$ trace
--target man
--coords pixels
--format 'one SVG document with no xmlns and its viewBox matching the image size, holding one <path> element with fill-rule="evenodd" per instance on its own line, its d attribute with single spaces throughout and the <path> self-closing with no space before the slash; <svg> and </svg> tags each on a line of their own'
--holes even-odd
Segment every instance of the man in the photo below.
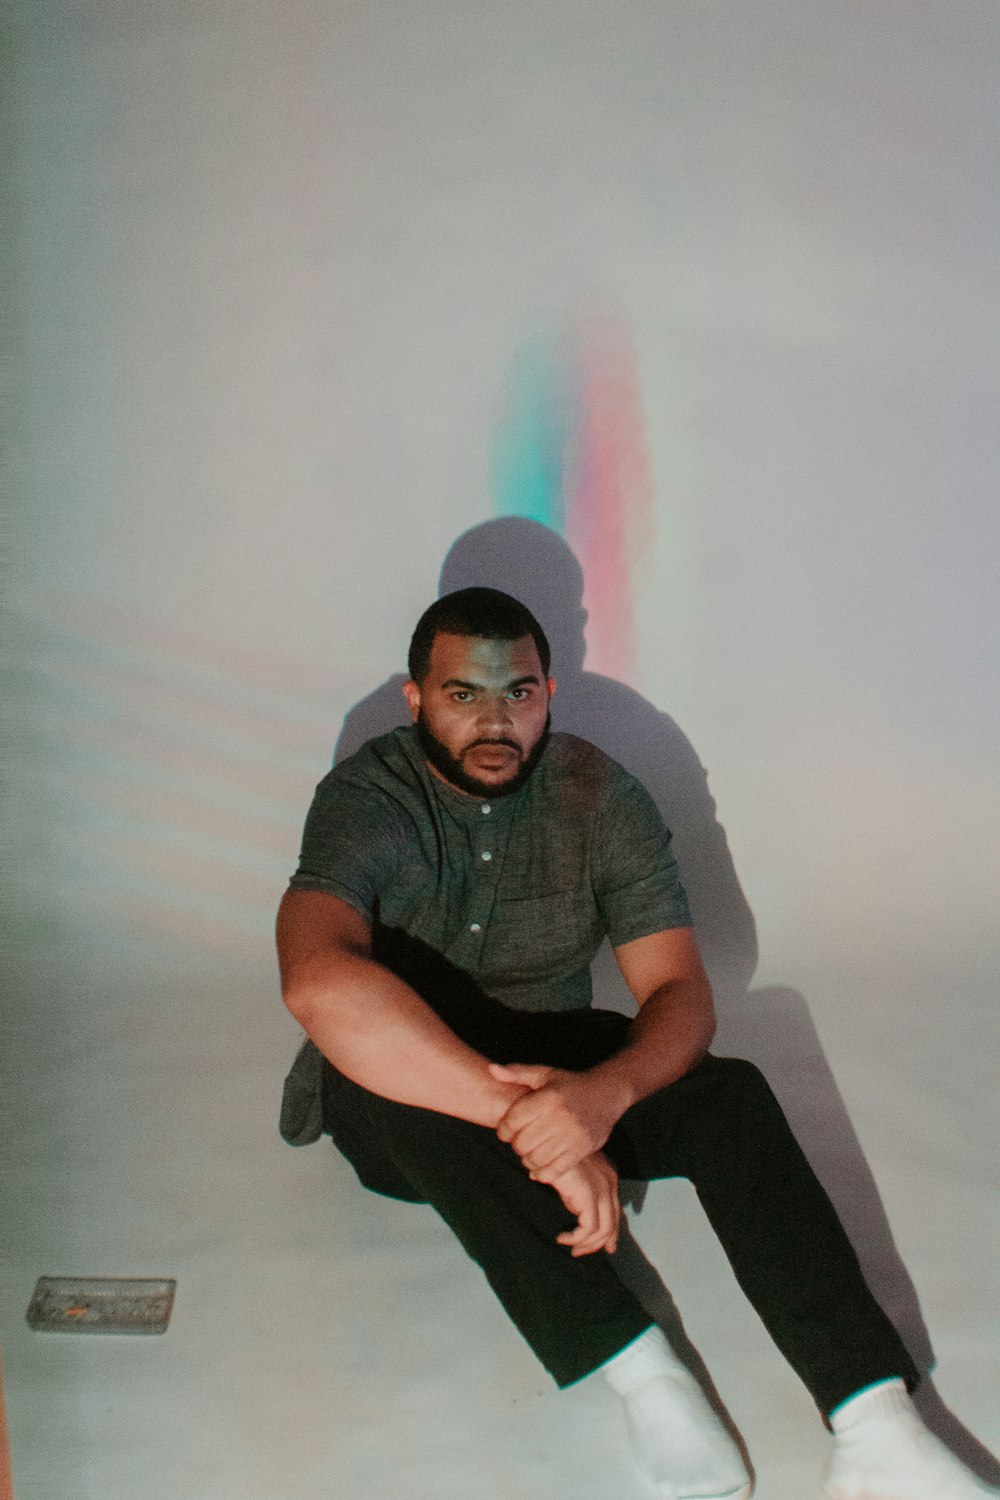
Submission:
<svg viewBox="0 0 1000 1500">
<path fill-rule="evenodd" d="M 834 1429 L 823 1492 L 832 1500 L 967 1500 L 990 1493 L 922 1425 L 907 1393 L 918 1375 L 895 1331 L 867 1290 L 852 1249 L 760 1073 L 745 1061 L 710 1057 L 714 1010 L 665 827 L 642 785 L 585 740 L 549 732 L 549 646 L 534 616 L 507 594 L 472 587 L 444 597 L 425 611 L 412 638 L 405 694 L 414 725 L 371 741 L 321 782 L 306 824 L 300 864 L 278 913 L 278 940 L 284 999 L 311 1039 L 289 1079 L 282 1122 L 288 1139 L 309 1139 L 323 1126 L 372 1190 L 434 1205 L 481 1268 L 515 1324 L 562 1388 L 597 1370 L 621 1396 L 636 1457 L 662 1500 L 714 1500 L 751 1494 L 741 1454 L 694 1381 L 616 1274 L 611 1259 L 619 1229 L 618 1177 L 691 1179 L 741 1286 Z M 590 963 L 605 935 L 639 1008 L 634 1020 L 590 1009 Z M 300 1090 L 312 1063 L 321 1102 Z M 312 1127 L 293 1118 L 303 1104 Z"/>
</svg>

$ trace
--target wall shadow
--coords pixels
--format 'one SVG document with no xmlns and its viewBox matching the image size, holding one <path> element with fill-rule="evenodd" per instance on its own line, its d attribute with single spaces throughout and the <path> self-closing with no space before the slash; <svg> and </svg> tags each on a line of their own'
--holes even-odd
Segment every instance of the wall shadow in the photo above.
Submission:
<svg viewBox="0 0 1000 1500">
<path fill-rule="evenodd" d="M 523 601 L 539 619 L 550 641 L 558 688 L 552 706 L 553 729 L 573 732 L 604 750 L 644 782 L 673 833 L 675 851 L 716 1000 L 720 1028 L 712 1051 L 750 1059 L 766 1075 L 805 1153 L 834 1204 L 857 1253 L 873 1293 L 893 1321 L 923 1377 L 917 1396 L 925 1421 L 972 1470 L 993 1481 L 1000 1476 L 1000 1466 L 944 1406 L 927 1377 L 935 1360 L 915 1289 L 896 1248 L 876 1184 L 821 1045 L 804 996 L 787 987 L 750 988 L 758 957 L 755 921 L 740 885 L 700 758 L 678 724 L 629 687 L 609 677 L 586 671 L 582 567 L 564 540 L 547 526 L 523 517 L 504 517 L 475 526 L 455 540 L 441 568 L 439 594 L 476 584 L 499 588 Z M 714 1390 L 684 1331 L 670 1293 L 632 1235 L 626 1235 L 618 1252 L 619 1271 L 717 1402 Z M 340 762 L 374 736 L 410 721 L 401 692 L 404 674 L 396 674 L 347 713 L 333 758 Z M 595 1005 L 632 1012 L 634 1008 L 606 944 L 593 967 Z M 626 1185 L 634 1208 L 641 1209 L 645 1186 Z"/>
</svg>

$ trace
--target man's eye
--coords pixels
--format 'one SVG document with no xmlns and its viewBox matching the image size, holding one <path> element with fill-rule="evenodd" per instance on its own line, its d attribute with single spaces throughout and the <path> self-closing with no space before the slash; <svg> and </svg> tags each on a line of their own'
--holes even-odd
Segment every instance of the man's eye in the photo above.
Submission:
<svg viewBox="0 0 1000 1500">
<path fill-rule="evenodd" d="M 467 690 L 457 690 L 451 693 L 451 698 L 455 701 L 461 703 L 471 701 L 473 695 Z"/>
<path fill-rule="evenodd" d="M 511 690 L 508 696 L 515 701 L 522 701 L 530 696 L 530 688 L 526 687 L 519 687 Z"/>
</svg>

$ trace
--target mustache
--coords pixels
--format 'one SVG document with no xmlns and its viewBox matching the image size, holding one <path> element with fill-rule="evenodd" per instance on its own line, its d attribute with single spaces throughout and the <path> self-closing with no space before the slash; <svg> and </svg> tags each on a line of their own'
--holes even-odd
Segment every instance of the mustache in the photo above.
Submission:
<svg viewBox="0 0 1000 1500">
<path fill-rule="evenodd" d="M 509 748 L 521 754 L 522 747 L 516 742 L 509 739 L 500 738 L 498 739 L 481 739 L 471 742 L 462 753 L 466 753 L 470 750 L 479 747 L 500 746 Z"/>
</svg>

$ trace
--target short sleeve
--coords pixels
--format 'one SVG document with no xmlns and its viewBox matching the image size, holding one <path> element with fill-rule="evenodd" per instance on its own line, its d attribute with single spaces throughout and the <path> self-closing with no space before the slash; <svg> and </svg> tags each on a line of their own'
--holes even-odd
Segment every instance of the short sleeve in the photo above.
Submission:
<svg viewBox="0 0 1000 1500">
<path fill-rule="evenodd" d="M 690 911 L 671 846 L 671 836 L 651 796 L 636 778 L 623 773 L 623 781 L 609 798 L 598 819 L 594 893 L 612 947 L 664 930 L 691 925 Z"/>
<path fill-rule="evenodd" d="M 317 787 L 305 824 L 298 867 L 290 882 L 290 889 L 324 891 L 341 898 L 372 922 L 380 893 L 395 872 L 397 846 L 390 809 L 376 789 L 355 783 L 334 769 Z"/>
</svg>

